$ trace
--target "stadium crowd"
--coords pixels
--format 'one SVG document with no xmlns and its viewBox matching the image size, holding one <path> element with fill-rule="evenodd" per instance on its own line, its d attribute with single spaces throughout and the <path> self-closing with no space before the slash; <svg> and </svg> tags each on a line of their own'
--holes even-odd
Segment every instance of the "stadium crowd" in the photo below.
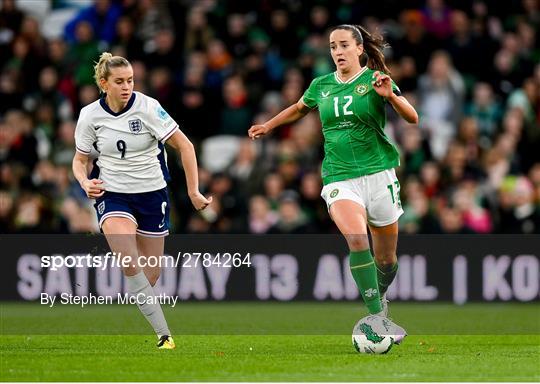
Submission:
<svg viewBox="0 0 540 384">
<path fill-rule="evenodd" d="M 44 37 L 42 21 L 12 0 L 2 0 L 0 14 L 0 233 L 82 233 L 99 231 L 93 207 L 71 174 L 76 120 L 81 108 L 100 97 L 93 81 L 93 64 L 104 49 L 127 58 L 134 64 L 135 89 L 159 100 L 198 148 L 201 191 L 214 197 L 211 205 L 202 212 L 194 212 L 185 193 L 184 176 L 177 159 L 170 153 L 173 233 L 336 233 L 321 196 L 320 165 L 323 153 L 320 122 L 314 112 L 293 126 L 283 127 L 270 137 L 255 143 L 247 138 L 247 131 L 254 122 L 261 122 L 299 99 L 313 78 L 334 70 L 326 36 L 331 26 L 353 22 L 383 33 L 390 45 L 385 52 L 393 79 L 420 114 L 419 126 L 405 124 L 389 107 L 386 130 L 400 149 L 402 160 L 398 173 L 401 183 L 401 199 L 405 213 L 399 223 L 404 233 L 540 233 L 540 0 L 408 1 L 389 0 L 374 2 L 347 0 L 304 2 L 298 0 L 224 1 L 98 0 L 79 8 L 55 37 Z M 68 1 L 53 1 L 53 7 L 74 6 Z"/>
</svg>

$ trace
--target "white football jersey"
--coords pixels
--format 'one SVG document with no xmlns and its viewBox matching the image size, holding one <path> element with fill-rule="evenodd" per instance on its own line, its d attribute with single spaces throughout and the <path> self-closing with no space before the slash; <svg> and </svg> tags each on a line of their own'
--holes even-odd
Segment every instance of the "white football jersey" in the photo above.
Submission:
<svg viewBox="0 0 540 384">
<path fill-rule="evenodd" d="M 98 178 L 102 180 L 106 191 L 125 193 L 138 193 L 154 191 L 164 188 L 169 177 L 166 161 L 166 152 L 163 145 L 168 138 L 173 135 L 178 128 L 178 124 L 172 118 L 161 106 L 158 101 L 139 92 L 134 92 L 124 110 L 117 113 L 113 112 L 102 98 L 86 106 L 81 110 L 75 133 L 76 150 L 88 156 L 94 147 L 99 153 L 90 178 Z"/>
</svg>

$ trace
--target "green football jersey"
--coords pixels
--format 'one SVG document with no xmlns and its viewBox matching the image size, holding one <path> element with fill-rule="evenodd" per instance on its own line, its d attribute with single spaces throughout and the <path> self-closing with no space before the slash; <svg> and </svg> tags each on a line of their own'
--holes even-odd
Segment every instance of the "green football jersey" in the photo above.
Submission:
<svg viewBox="0 0 540 384">
<path fill-rule="evenodd" d="M 371 83 L 374 70 L 364 67 L 357 75 L 345 82 L 338 77 L 337 72 L 315 78 L 303 95 L 303 103 L 311 109 L 318 107 L 323 130 L 325 155 L 322 165 L 322 177 L 324 185 L 335 182 L 371 174 L 399 166 L 399 153 L 383 131 L 386 123 L 385 99 L 376 93 Z M 392 88 L 396 94 L 400 94 L 399 88 L 392 81 Z"/>
</svg>

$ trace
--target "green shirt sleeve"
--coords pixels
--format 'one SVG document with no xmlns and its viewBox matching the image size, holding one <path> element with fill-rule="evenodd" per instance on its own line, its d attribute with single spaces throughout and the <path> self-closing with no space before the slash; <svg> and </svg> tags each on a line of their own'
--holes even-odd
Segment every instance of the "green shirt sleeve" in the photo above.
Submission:
<svg viewBox="0 0 540 384">
<path fill-rule="evenodd" d="M 317 78 L 313 80 L 308 88 L 304 93 L 302 99 L 303 103 L 307 106 L 312 109 L 316 108 L 318 104 L 318 96 L 317 87 L 318 80 Z"/>
</svg>

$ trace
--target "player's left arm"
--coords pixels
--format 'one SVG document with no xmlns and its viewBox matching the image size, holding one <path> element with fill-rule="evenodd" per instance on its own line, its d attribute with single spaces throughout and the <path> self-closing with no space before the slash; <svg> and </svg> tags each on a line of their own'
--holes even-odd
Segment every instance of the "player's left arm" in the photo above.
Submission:
<svg viewBox="0 0 540 384">
<path fill-rule="evenodd" d="M 373 79 L 372 83 L 375 90 L 379 95 L 386 98 L 400 116 L 404 118 L 408 122 L 412 124 L 418 124 L 418 114 L 414 108 L 405 97 L 397 94 L 393 90 L 391 77 L 379 71 L 375 71 L 373 75 Z"/>
<path fill-rule="evenodd" d="M 175 149 L 179 153 L 184 170 L 188 189 L 188 194 L 192 203 L 197 210 L 202 210 L 212 202 L 212 197 L 207 198 L 199 192 L 198 171 L 196 155 L 194 147 L 190 140 L 186 137 L 184 133 L 177 128 L 174 133 L 167 139 L 166 143 Z"/>
</svg>

